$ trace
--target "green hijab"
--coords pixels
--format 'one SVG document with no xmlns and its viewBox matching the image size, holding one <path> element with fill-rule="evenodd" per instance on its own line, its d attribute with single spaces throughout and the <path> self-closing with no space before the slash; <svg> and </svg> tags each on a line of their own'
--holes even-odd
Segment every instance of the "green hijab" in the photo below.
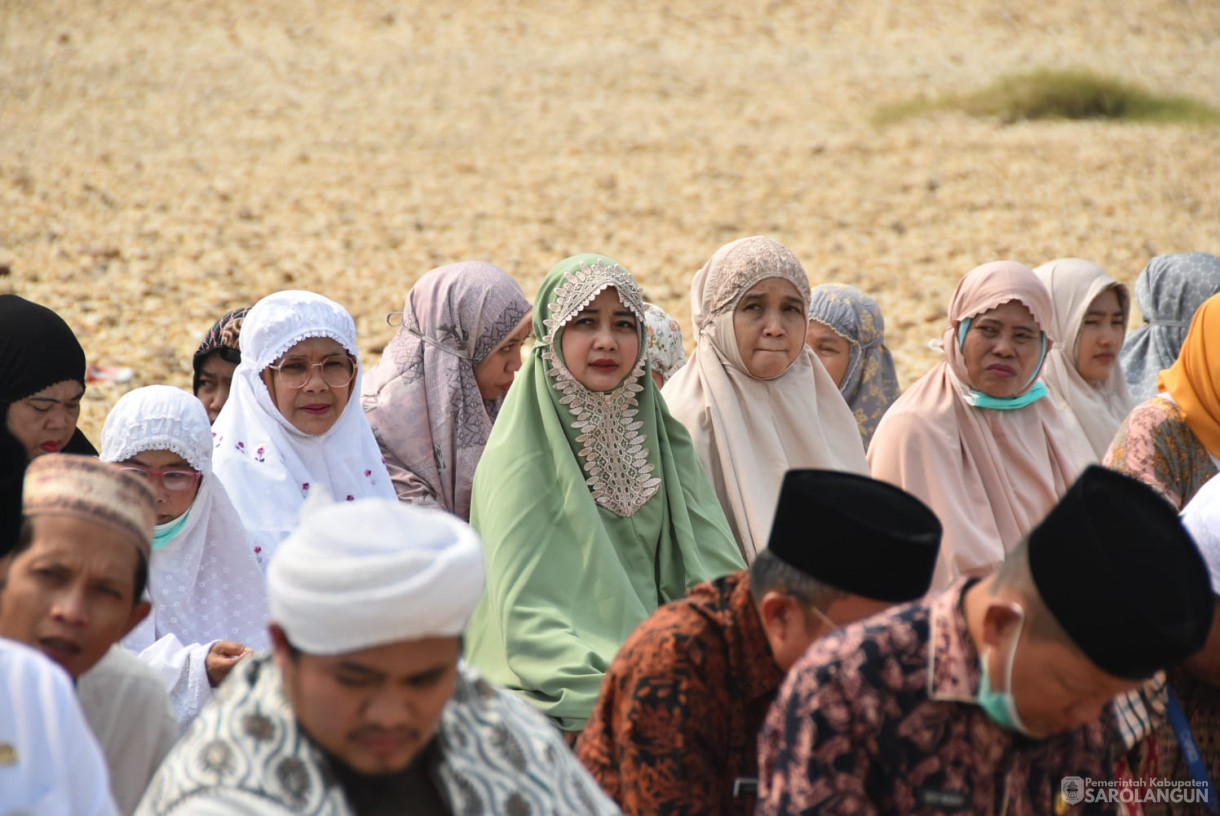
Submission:
<svg viewBox="0 0 1220 816">
<path fill-rule="evenodd" d="M 623 304 L 635 314 L 641 331 L 644 324 L 641 291 L 629 272 L 609 258 L 586 253 L 561 261 L 545 277 L 534 313 L 534 332 L 539 341 L 517 376 L 492 431 L 474 477 L 471 522 L 484 540 L 488 586 L 467 630 L 465 657 L 491 680 L 521 695 L 568 731 L 582 730 L 598 697 L 604 674 L 622 642 L 658 606 L 682 596 L 692 585 L 745 567 L 723 512 L 684 426 L 670 415 L 648 371 L 642 338 L 632 372 L 610 392 L 592 392 L 575 380 L 562 359 L 563 327 L 606 288 L 615 288 Z"/>
</svg>

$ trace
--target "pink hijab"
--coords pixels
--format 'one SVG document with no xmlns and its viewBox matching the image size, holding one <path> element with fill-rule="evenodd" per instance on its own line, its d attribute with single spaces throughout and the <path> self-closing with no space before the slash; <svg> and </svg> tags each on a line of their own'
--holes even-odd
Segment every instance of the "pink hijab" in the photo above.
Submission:
<svg viewBox="0 0 1220 816">
<path fill-rule="evenodd" d="M 948 309 L 949 322 L 942 340 L 945 359 L 904 393 L 883 417 L 869 448 L 869 461 L 873 477 L 898 485 L 925 501 L 939 515 L 945 530 L 931 592 L 939 591 L 962 575 L 981 575 L 997 565 L 1014 545 L 1038 523 L 1063 494 L 1087 462 L 1078 461 L 1067 430 L 1052 400 L 1044 397 L 1021 408 L 1008 410 L 974 407 L 969 398 L 973 390 L 957 338 L 961 322 L 1014 300 L 1026 306 L 1053 345 L 1052 305 L 1049 293 L 1029 267 L 1008 260 L 977 266 L 960 281 Z M 1035 388 L 1036 377 L 1026 390 Z"/>
<path fill-rule="evenodd" d="M 434 269 L 420 278 L 407 295 L 401 328 L 387 346 L 378 365 L 365 380 L 361 399 L 400 500 L 444 509 L 464 519 L 469 518 L 471 489 L 474 472 L 503 399 L 483 401 L 475 377 L 475 368 L 514 331 L 532 308 L 518 283 L 500 268 L 485 262 L 461 262 Z"/>
</svg>

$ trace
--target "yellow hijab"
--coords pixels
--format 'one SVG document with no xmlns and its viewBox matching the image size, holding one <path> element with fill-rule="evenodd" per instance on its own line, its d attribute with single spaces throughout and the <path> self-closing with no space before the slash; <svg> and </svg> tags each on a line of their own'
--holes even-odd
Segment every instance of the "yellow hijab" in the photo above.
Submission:
<svg viewBox="0 0 1220 816">
<path fill-rule="evenodd" d="M 1208 346 L 1220 343 L 1220 295 L 1214 295 L 1204 302 L 1195 313 L 1178 357 L 1171 367 L 1160 372 L 1158 379 L 1158 390 L 1168 393 L 1178 405 L 1188 426 L 1212 456 L 1220 455 L 1220 383 L 1214 373 L 1220 366 L 1220 351 L 1214 364 L 1210 361 Z"/>
</svg>

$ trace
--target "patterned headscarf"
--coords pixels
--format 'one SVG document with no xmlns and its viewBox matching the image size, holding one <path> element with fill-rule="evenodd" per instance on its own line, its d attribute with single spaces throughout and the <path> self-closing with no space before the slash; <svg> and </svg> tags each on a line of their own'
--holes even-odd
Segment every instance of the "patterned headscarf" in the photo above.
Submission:
<svg viewBox="0 0 1220 816">
<path fill-rule="evenodd" d="M 228 312 L 219 318 L 207 332 L 193 356 L 193 391 L 197 396 L 200 386 L 202 364 L 210 353 L 218 352 L 222 360 L 236 364 L 242 362 L 239 342 L 242 323 L 250 307 L 243 307 Z"/>
<path fill-rule="evenodd" d="M 1220 292 L 1220 257 L 1204 252 L 1158 255 L 1148 262 L 1136 282 L 1135 296 L 1145 323 L 1129 332 L 1119 356 L 1132 397 L 1137 404 L 1157 394 L 1157 374 L 1173 365 L 1183 344 L 1194 313 L 1206 299 Z"/>
<path fill-rule="evenodd" d="M 805 272 L 792 250 L 765 235 L 736 240 L 719 248 L 695 276 L 691 286 L 692 314 L 699 338 L 690 362 L 664 387 L 664 396 L 672 412 L 689 430 L 702 463 L 708 472 L 745 559 L 749 562 L 766 546 L 784 473 L 791 468 L 815 468 L 867 473 L 865 453 L 854 416 L 828 373 L 804 343 L 806 323 L 800 321 L 800 350 L 785 372 L 766 380 L 752 376 L 739 349 L 733 322 L 736 305 L 761 281 L 778 277 L 793 284 L 807 315 L 811 292 Z"/>
<path fill-rule="evenodd" d="M 516 329 L 531 308 L 518 283 L 500 268 L 485 262 L 464 262 L 443 266 L 424 274 L 408 293 L 403 310 L 403 323 L 365 382 L 360 398 L 401 499 L 422 504 L 434 504 L 466 520 L 469 516 L 471 487 L 475 469 L 504 399 L 484 401 L 475 378 L 475 368 Z"/>
<path fill-rule="evenodd" d="M 810 318 L 828 327 L 850 343 L 849 364 L 838 388 L 855 416 L 866 449 L 883 414 L 899 395 L 899 384 L 891 352 L 885 344 L 884 318 L 878 304 L 868 295 L 854 286 L 833 283 L 819 285 L 811 291 Z"/>
<path fill-rule="evenodd" d="M 493 681 L 517 692 L 568 730 L 580 730 L 592 712 L 606 667 L 624 639 L 658 606 L 683 595 L 692 585 L 742 567 L 725 519 L 684 427 L 670 415 L 650 375 L 642 343 L 630 373 L 613 391 L 592 392 L 574 377 L 563 358 L 562 336 L 571 319 L 609 287 L 642 324 L 643 304 L 639 287 L 628 271 L 609 258 L 585 253 L 560 262 L 545 276 L 532 318 L 538 342 L 521 369 L 493 429 L 475 475 L 470 522 L 483 538 L 488 568 L 487 589 L 468 630 L 467 658 Z"/>
<path fill-rule="evenodd" d="M 644 309 L 646 354 L 652 371 L 659 374 L 664 385 L 686 362 L 686 356 L 682 340 L 681 328 L 677 321 L 658 306 L 645 302 Z"/>
</svg>

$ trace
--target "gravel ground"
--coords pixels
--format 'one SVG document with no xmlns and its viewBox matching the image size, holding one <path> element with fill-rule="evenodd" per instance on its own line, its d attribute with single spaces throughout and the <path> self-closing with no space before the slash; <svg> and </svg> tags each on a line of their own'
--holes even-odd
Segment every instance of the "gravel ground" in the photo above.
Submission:
<svg viewBox="0 0 1220 816">
<path fill-rule="evenodd" d="M 925 342 L 939 333 L 955 280 L 979 262 L 1009 257 L 1035 265 L 1061 255 L 1091 258 L 1130 283 L 1153 253 L 1220 249 L 1217 129 L 1095 123 L 997 123 L 944 114 L 878 129 L 868 119 L 878 104 L 978 86 L 1001 74 L 1041 66 L 1084 66 L 1220 106 L 1220 3 L 1204 0 L 852 2 L 450 2 L 417 9 L 388 2 L 258 0 L 0 0 L 0 280 L 0 285 L 58 309 L 77 330 L 92 361 L 135 368 L 132 383 L 91 385 L 81 425 L 96 442 L 105 413 L 124 389 L 155 382 L 189 385 L 189 356 L 202 333 L 219 313 L 280 288 L 311 288 L 344 303 L 356 317 L 368 366 L 394 331 L 384 321 L 419 274 L 441 263 L 479 257 L 506 267 L 531 294 L 551 264 L 574 251 L 598 251 L 619 259 L 689 329 L 689 278 L 721 243 L 766 232 L 795 249 L 814 283 L 842 280 L 871 290 L 883 306 L 904 385 L 934 360 Z"/>
</svg>

